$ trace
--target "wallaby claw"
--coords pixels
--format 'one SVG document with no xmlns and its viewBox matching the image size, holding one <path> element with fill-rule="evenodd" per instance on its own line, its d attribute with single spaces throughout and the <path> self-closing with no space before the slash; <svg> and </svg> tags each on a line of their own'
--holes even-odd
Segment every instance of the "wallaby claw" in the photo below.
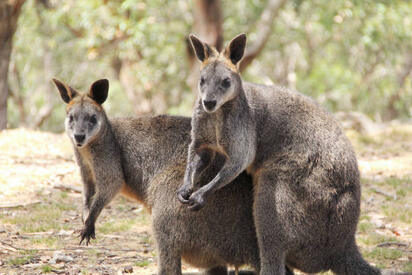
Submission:
<svg viewBox="0 0 412 275">
<path fill-rule="evenodd" d="M 79 244 L 80 246 L 85 239 L 85 245 L 88 246 L 90 242 L 91 239 L 95 239 L 95 230 L 94 226 L 88 226 L 83 228 L 80 234 L 81 239 Z"/>
<path fill-rule="evenodd" d="M 180 202 L 184 204 L 188 204 L 189 202 L 189 200 L 185 199 L 182 195 L 181 193 L 176 194 L 178 195 L 178 198 Z"/>
<path fill-rule="evenodd" d="M 193 211 L 197 211 L 201 209 L 206 203 L 205 197 L 203 193 L 204 192 L 194 192 L 189 198 L 189 206 L 188 208 Z"/>
</svg>

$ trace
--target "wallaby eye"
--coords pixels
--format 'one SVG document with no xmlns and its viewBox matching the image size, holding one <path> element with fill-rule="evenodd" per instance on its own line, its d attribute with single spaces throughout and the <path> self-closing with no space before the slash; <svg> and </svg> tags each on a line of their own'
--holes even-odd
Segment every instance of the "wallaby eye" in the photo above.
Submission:
<svg viewBox="0 0 412 275">
<path fill-rule="evenodd" d="M 92 115 L 90 119 L 90 123 L 95 124 L 97 123 L 96 115 Z"/>
<path fill-rule="evenodd" d="M 72 122 L 73 120 L 73 115 L 70 115 L 69 118 L 69 122 Z"/>
<path fill-rule="evenodd" d="M 205 82 L 205 81 L 204 77 L 201 77 L 200 82 L 200 86 L 203 86 Z"/>
<path fill-rule="evenodd" d="M 231 84 L 231 82 L 230 78 L 227 78 L 223 79 L 223 80 L 221 85 L 225 88 L 229 88 Z"/>
</svg>

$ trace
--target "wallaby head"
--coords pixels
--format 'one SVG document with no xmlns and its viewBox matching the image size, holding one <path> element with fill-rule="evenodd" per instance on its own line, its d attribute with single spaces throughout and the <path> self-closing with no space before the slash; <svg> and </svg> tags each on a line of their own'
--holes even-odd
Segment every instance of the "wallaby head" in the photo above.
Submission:
<svg viewBox="0 0 412 275">
<path fill-rule="evenodd" d="M 104 111 L 101 105 L 106 100 L 108 95 L 109 83 L 107 79 L 102 79 L 95 82 L 91 85 L 88 93 L 84 94 L 80 93 L 74 89 L 54 78 L 53 81 L 57 87 L 64 102 L 67 103 L 65 124 L 66 132 L 73 143 L 75 145 L 80 148 L 88 144 L 96 138 L 102 129 L 107 119 Z"/>
<path fill-rule="evenodd" d="M 242 84 L 239 72 L 238 65 L 244 54 L 246 43 L 246 34 L 240 34 L 230 41 L 227 47 L 221 52 L 219 52 L 214 48 L 203 42 L 194 35 L 190 35 L 190 40 L 197 57 L 202 63 L 198 88 L 199 92 L 199 97 L 202 102 L 203 107 L 206 112 L 212 113 L 219 109 L 224 104 L 237 96 L 242 87 Z"/>
</svg>

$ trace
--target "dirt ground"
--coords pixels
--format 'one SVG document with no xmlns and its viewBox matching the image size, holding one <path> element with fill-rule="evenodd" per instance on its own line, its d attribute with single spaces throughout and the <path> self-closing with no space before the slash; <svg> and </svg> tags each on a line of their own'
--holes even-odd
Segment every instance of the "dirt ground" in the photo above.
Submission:
<svg viewBox="0 0 412 275">
<path fill-rule="evenodd" d="M 63 134 L 59 135 L 22 129 L 0 131 L 0 274 L 43 274 L 47 273 L 64 274 L 156 274 L 156 253 L 150 231 L 150 215 L 137 203 L 128 201 L 120 197 L 115 199 L 102 213 L 96 225 L 96 239 L 87 247 L 78 245 L 79 241 L 78 234 L 81 227 L 81 186 L 78 169 L 74 162 L 71 146 L 67 137 Z M 389 125 L 371 135 L 361 135 L 355 132 L 347 132 L 356 149 L 362 174 L 362 212 L 358 228 L 357 241 L 365 258 L 378 267 L 412 273 L 412 125 Z M 184 264 L 184 272 L 195 273 L 201 271 Z"/>
</svg>

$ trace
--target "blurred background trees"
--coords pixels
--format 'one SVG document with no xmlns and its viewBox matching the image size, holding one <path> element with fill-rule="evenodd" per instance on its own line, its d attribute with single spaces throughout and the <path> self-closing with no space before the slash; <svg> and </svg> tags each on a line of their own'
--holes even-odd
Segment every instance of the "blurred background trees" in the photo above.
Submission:
<svg viewBox="0 0 412 275">
<path fill-rule="evenodd" d="M 244 79 L 261 83 L 285 85 L 313 97 L 331 111 L 359 111 L 378 121 L 410 117 L 412 110 L 412 0 L 345 0 L 339 1 L 317 0 L 242 0 L 238 1 L 218 0 L 174 1 L 154 0 L 148 1 L 126 0 L 48 0 L 0 0 L 0 49 L 1 53 L 0 76 L 0 113 L 1 100 L 8 90 L 8 127 L 30 127 L 53 131 L 63 131 L 64 107 L 51 81 L 53 76 L 83 91 L 97 78 L 108 78 L 111 84 L 109 99 L 105 106 L 109 115 L 120 116 L 149 113 L 166 113 L 190 115 L 195 95 L 192 89 L 196 80 L 197 64 L 189 50 L 185 36 L 192 32 L 218 47 L 240 32 L 248 33 L 248 47 L 242 68 Z M 7 66 L 4 50 L 10 45 L 10 35 L 4 35 L 5 23 L 15 26 L 6 9 L 19 4 L 17 29 L 14 34 L 10 61 Z M 9 69 L 7 78 L 3 70 L 6 65 Z"/>
</svg>

